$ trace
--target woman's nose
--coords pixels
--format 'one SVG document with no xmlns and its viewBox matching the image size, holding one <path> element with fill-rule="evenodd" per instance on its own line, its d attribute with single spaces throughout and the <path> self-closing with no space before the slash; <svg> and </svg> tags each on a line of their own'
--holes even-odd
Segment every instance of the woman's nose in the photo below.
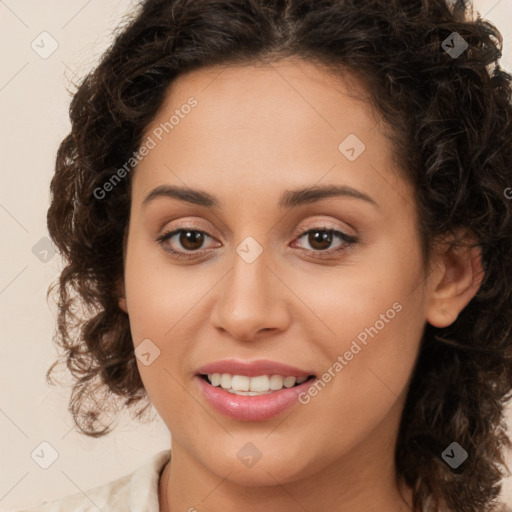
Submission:
<svg viewBox="0 0 512 512">
<path fill-rule="evenodd" d="M 215 327 L 230 333 L 232 337 L 238 340 L 250 341 L 257 337 L 260 331 L 274 331 L 278 332 L 286 330 L 290 321 L 289 309 L 286 304 L 292 294 L 279 278 L 266 257 L 261 253 L 253 252 L 249 244 L 248 259 L 244 254 L 240 255 L 238 249 L 233 266 L 220 284 L 211 319 Z"/>
</svg>

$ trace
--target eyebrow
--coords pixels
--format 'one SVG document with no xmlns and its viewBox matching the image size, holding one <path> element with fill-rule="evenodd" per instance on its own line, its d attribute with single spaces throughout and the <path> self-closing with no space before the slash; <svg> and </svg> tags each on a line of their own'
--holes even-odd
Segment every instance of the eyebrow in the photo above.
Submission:
<svg viewBox="0 0 512 512">
<path fill-rule="evenodd" d="M 368 195 L 348 185 L 322 185 L 293 190 L 287 190 L 282 193 L 279 202 L 279 207 L 289 209 L 316 202 L 325 198 L 338 197 L 348 197 L 363 200 L 379 208 L 378 203 Z M 165 197 L 171 198 L 201 206 L 212 208 L 220 208 L 220 202 L 217 198 L 202 190 L 168 185 L 161 185 L 148 192 L 141 205 L 145 206 L 156 198 Z"/>
</svg>

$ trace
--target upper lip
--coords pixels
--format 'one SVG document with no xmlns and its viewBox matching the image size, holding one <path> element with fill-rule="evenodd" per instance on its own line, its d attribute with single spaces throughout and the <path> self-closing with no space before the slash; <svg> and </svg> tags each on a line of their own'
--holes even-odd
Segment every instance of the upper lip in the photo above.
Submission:
<svg viewBox="0 0 512 512">
<path fill-rule="evenodd" d="M 302 377 L 306 377 L 315 374 L 311 371 L 305 370 L 286 364 L 275 361 L 265 360 L 246 361 L 234 359 L 225 359 L 206 364 L 200 367 L 197 371 L 198 374 L 227 373 L 234 375 L 243 375 L 251 377 L 263 375 L 274 375 Z"/>
</svg>

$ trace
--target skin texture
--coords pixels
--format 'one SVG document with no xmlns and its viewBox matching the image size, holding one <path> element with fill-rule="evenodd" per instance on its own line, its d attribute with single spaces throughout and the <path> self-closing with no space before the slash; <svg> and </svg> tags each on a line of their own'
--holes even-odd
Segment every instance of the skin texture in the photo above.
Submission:
<svg viewBox="0 0 512 512">
<path fill-rule="evenodd" d="M 149 367 L 138 362 L 140 374 L 152 403 L 172 433 L 172 459 L 161 476 L 159 491 L 160 511 L 199 510 L 299 511 L 328 509 L 339 511 L 408 511 L 394 484 L 393 456 L 403 404 L 426 321 L 440 327 L 450 325 L 479 288 L 480 259 L 477 250 L 448 251 L 441 245 L 430 273 L 423 267 L 412 188 L 397 172 L 384 126 L 369 106 L 326 71 L 311 63 L 287 59 L 273 64 L 205 68 L 179 77 L 169 89 L 165 103 L 147 129 L 147 136 L 193 96 L 199 102 L 146 156 L 135 170 L 120 307 L 128 313 L 135 347 L 148 337 L 161 352 Z M 234 357 L 247 360 L 270 359 L 322 374 L 348 349 L 361 331 L 373 325 L 397 302 L 403 307 L 307 405 L 297 404 L 274 419 L 258 422 L 240 422 L 217 413 L 203 398 L 193 377 L 205 363 Z M 370 196 L 379 206 L 352 197 L 334 197 L 285 211 L 277 205 L 283 190 L 326 184 L 349 185 Z M 169 198 L 158 198 L 142 207 L 147 192 L 162 184 L 199 188 L 217 197 L 222 205 L 215 210 Z M 180 228 L 207 232 L 198 255 L 186 260 L 171 256 L 156 239 L 165 232 Z M 356 236 L 359 241 L 324 259 L 302 232 L 326 226 Z M 357 160 L 349 161 L 337 147 L 352 132 L 367 146 Z M 237 246 L 250 235 L 262 246 L 263 253 L 250 265 L 236 253 Z M 263 454 L 251 469 L 239 461 L 236 453 L 249 441 Z M 163 245 L 186 253 L 177 235 Z M 345 243 L 335 236 L 327 251 Z"/>
</svg>

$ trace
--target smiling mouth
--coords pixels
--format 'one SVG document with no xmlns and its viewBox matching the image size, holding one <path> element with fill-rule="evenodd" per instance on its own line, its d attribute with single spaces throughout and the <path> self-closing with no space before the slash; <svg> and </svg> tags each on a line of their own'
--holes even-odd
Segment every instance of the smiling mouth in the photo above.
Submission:
<svg viewBox="0 0 512 512">
<path fill-rule="evenodd" d="M 283 389 L 295 387 L 299 386 L 316 378 L 315 375 L 300 377 L 276 375 L 262 375 L 250 377 L 243 375 L 235 375 L 227 373 L 210 373 L 208 374 L 199 374 L 199 377 L 206 381 L 210 386 L 221 388 L 225 391 L 238 395 L 249 396 L 257 396 L 275 393 Z"/>
</svg>

